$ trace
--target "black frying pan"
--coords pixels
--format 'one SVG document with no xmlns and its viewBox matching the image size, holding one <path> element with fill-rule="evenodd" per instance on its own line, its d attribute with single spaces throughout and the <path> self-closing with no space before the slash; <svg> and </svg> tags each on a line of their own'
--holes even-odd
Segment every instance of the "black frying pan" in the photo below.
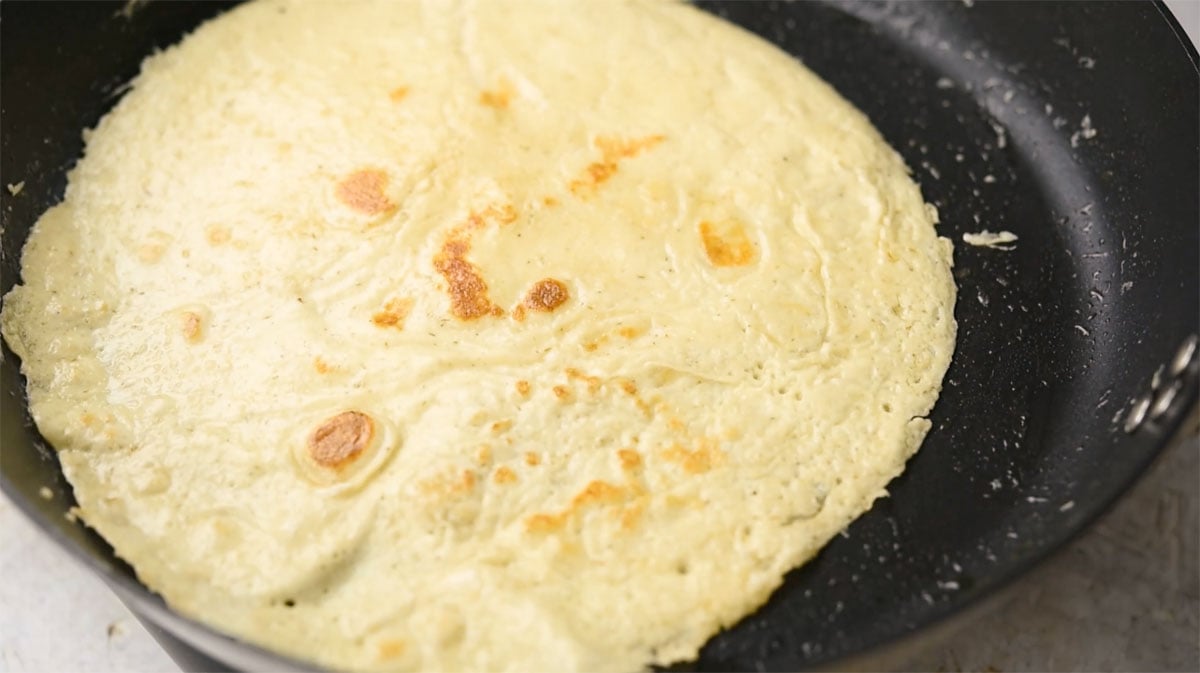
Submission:
<svg viewBox="0 0 1200 673">
<path fill-rule="evenodd" d="M 1068 540 L 1109 506 L 1176 435 L 1197 401 L 1196 356 L 1186 357 L 1200 330 L 1198 278 L 1200 156 L 1197 53 L 1160 3 L 769 3 L 711 2 L 702 6 L 765 37 L 797 56 L 866 113 L 911 166 L 927 200 L 939 206 L 942 233 L 956 241 L 959 342 L 923 448 L 883 500 L 788 580 L 767 605 L 710 642 L 698 661 L 682 667 L 700 669 L 793 669 L 842 662 L 952 614 L 1023 572 Z M 35 217 L 62 195 L 66 170 L 82 150 L 80 133 L 109 108 L 144 56 L 226 7 L 215 3 L 152 3 L 122 17 L 119 3 L 4 3 L 0 7 L 3 183 L 25 182 L 20 195 L 3 194 L 3 290 L 17 282 L 18 252 Z M 0 486 L 44 530 L 102 574 L 139 615 L 231 664 L 258 670 L 290 664 L 171 614 L 98 537 L 62 517 L 73 500 L 54 456 L 30 425 L 14 356 L 4 350 Z M 961 234 L 986 228 L 1018 233 L 1017 249 L 1006 252 L 962 245 Z M 53 489 L 51 501 L 37 497 L 41 486 Z"/>
</svg>

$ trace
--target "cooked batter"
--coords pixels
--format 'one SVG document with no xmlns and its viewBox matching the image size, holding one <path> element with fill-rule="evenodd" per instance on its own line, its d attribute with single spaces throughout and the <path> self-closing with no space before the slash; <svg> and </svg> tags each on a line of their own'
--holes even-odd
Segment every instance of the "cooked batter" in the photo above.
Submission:
<svg viewBox="0 0 1200 673">
<path fill-rule="evenodd" d="M 205 25 L 176 47 L 149 58 L 131 90 L 91 134 L 62 201 L 39 220 L 24 251 L 23 284 L 6 296 L 2 332 L 23 361 L 34 419 L 59 453 L 85 518 L 176 609 L 250 641 L 331 666 L 365 670 L 631 670 L 692 657 L 709 636 L 760 606 L 788 570 L 802 563 L 879 497 L 921 442 L 955 342 L 950 248 L 900 159 L 859 112 L 793 59 L 752 35 L 685 5 L 644 2 L 290 2 L 258 0 Z"/>
</svg>

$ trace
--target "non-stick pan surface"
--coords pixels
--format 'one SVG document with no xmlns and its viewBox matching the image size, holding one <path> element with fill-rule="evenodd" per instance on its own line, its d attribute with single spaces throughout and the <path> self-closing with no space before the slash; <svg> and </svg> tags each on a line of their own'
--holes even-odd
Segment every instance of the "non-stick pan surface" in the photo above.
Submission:
<svg viewBox="0 0 1200 673">
<path fill-rule="evenodd" d="M 1144 3 L 702 3 L 702 7 L 750 29 L 794 54 L 866 113 L 905 159 L 941 217 L 940 232 L 956 242 L 958 347 L 922 450 L 882 500 L 810 563 L 792 574 L 765 607 L 709 642 L 693 669 L 789 669 L 817 666 L 868 650 L 955 612 L 1020 573 L 1072 537 L 1116 498 L 1174 436 L 1197 399 L 1195 359 L 1175 358 L 1200 329 L 1198 283 L 1200 153 L 1197 54 L 1162 5 Z M 80 130 L 97 122 L 152 48 L 168 46 L 224 4 L 151 3 L 123 17 L 117 4 L 2 3 L 2 182 L 25 182 L 19 195 L 3 194 L 3 291 L 17 282 L 18 252 L 37 215 L 62 196 L 66 170 L 82 150 Z M 72 500 L 55 458 L 29 424 L 17 362 L 4 350 L 0 469 L 3 489 L 48 532 L 106 576 L 137 611 L 225 660 L 259 669 L 285 663 L 171 615 L 99 538 L 62 517 Z M 963 232 L 1010 230 L 1020 237 L 1009 251 L 964 245 Z M 41 486 L 52 488 L 53 500 L 37 497 Z"/>
</svg>

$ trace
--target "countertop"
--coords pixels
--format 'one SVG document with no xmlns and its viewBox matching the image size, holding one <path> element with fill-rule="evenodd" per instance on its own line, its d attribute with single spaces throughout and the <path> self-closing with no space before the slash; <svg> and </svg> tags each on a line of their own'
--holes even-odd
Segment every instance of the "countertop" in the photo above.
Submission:
<svg viewBox="0 0 1200 673">
<path fill-rule="evenodd" d="M 1199 671 L 1200 663 L 1200 443 L 1194 437 L 1170 450 L 1111 512 L 1067 548 L 990 602 L 982 613 L 963 621 L 951 634 L 913 654 L 903 666 L 909 670 L 950 671 L 1104 670 Z M 0 500 L 0 672 L 172 672 L 180 670 L 102 582 L 42 535 L 5 498 Z M 1195 43 L 1200 29 L 1200 0 L 1166 0 Z"/>
</svg>

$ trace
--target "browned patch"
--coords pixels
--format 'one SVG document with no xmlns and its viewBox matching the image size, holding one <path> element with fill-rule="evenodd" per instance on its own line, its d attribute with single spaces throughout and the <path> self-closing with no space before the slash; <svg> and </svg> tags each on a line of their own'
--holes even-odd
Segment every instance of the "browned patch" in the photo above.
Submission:
<svg viewBox="0 0 1200 673">
<path fill-rule="evenodd" d="M 616 173 L 618 165 L 615 161 L 594 162 L 585 168 L 588 180 L 584 182 L 593 187 L 600 185 Z"/>
<path fill-rule="evenodd" d="M 542 514 L 534 514 L 526 518 L 525 525 L 527 532 L 536 533 L 544 533 L 551 532 L 561 527 L 565 522 L 567 517 L 561 514 Z"/>
<path fill-rule="evenodd" d="M 511 428 L 513 424 L 513 420 L 504 420 L 493 422 L 491 426 L 491 431 L 495 434 L 499 434 L 504 432 Z"/>
<path fill-rule="evenodd" d="M 203 337 L 203 322 L 201 316 L 194 312 L 186 311 L 181 314 L 181 327 L 182 333 L 186 341 L 190 343 L 197 343 Z"/>
<path fill-rule="evenodd" d="M 394 204 L 383 194 L 389 180 L 388 175 L 380 169 L 360 169 L 348 175 L 338 182 L 335 188 L 335 197 L 347 207 L 366 215 L 377 215 L 394 208 Z"/>
<path fill-rule="evenodd" d="M 642 464 L 642 457 L 636 450 L 630 449 L 620 449 L 617 453 L 622 469 L 629 471 L 639 468 Z"/>
<path fill-rule="evenodd" d="M 620 499 L 625 491 L 622 487 L 600 480 L 594 480 L 572 499 L 570 507 L 576 509 L 594 503 L 612 502 Z"/>
<path fill-rule="evenodd" d="M 476 455 L 476 460 L 481 466 L 489 464 L 492 459 L 492 450 L 490 446 L 486 444 L 479 446 Z"/>
<path fill-rule="evenodd" d="M 600 149 L 605 159 L 616 160 L 635 157 L 644 151 L 653 147 L 665 140 L 665 135 L 655 134 L 645 137 L 626 140 L 612 137 L 597 137 L 594 142 L 595 146 Z"/>
<path fill-rule="evenodd" d="M 653 416 L 653 410 L 649 404 L 640 396 L 637 386 L 632 380 L 625 379 L 621 379 L 619 384 L 622 390 L 633 399 L 635 404 L 645 417 L 649 418 Z"/>
<path fill-rule="evenodd" d="M 542 198 L 542 202 L 546 207 L 552 207 L 558 205 L 559 203 L 558 199 L 552 196 L 546 196 Z"/>
<path fill-rule="evenodd" d="M 392 327 L 402 330 L 406 319 L 411 311 L 413 304 L 413 300 L 408 298 L 401 299 L 391 299 L 385 305 L 383 310 L 374 314 L 371 319 L 373 324 L 382 328 Z"/>
<path fill-rule="evenodd" d="M 571 394 L 570 390 L 565 386 L 560 385 L 556 385 L 552 389 L 555 395 L 561 400 L 565 400 L 569 398 Z"/>
<path fill-rule="evenodd" d="M 691 474 L 701 474 L 707 472 L 720 462 L 722 455 L 714 443 L 706 439 L 701 439 L 698 447 L 694 450 L 690 450 L 678 444 L 673 445 L 662 452 L 662 457 L 681 466 L 687 472 Z"/>
<path fill-rule="evenodd" d="M 699 222 L 699 233 L 708 259 L 714 266 L 721 267 L 743 266 L 751 263 L 755 256 L 755 250 L 741 223 L 733 220 L 715 224 L 707 221 Z"/>
<path fill-rule="evenodd" d="M 398 639 L 386 639 L 379 642 L 377 650 L 379 659 L 392 659 L 403 655 L 407 648 L 405 641 Z"/>
<path fill-rule="evenodd" d="M 618 171 L 618 161 L 634 157 L 660 143 L 666 138 L 662 135 L 652 135 L 637 139 L 624 140 L 617 138 L 599 137 L 595 139 L 594 144 L 601 152 L 602 156 L 601 160 L 590 164 L 585 168 L 583 175 L 570 183 L 569 188 L 576 195 L 582 197 L 594 194 L 598 187 L 609 179 Z"/>
<path fill-rule="evenodd" d="M 671 417 L 668 421 L 668 427 L 672 430 L 677 432 L 681 432 L 685 430 L 685 426 L 683 422 L 676 417 Z"/>
<path fill-rule="evenodd" d="M 460 496 L 470 493 L 475 487 L 477 480 L 475 473 L 471 470 L 465 468 L 459 472 L 452 469 L 443 474 L 438 475 L 420 482 L 419 486 L 424 494 L 439 496 Z"/>
<path fill-rule="evenodd" d="M 619 329 L 617 334 L 626 339 L 632 339 L 642 334 L 646 330 L 633 327 L 627 326 Z"/>
<path fill-rule="evenodd" d="M 476 267 L 465 258 L 471 246 L 468 240 L 452 238 L 446 241 L 441 250 L 434 259 L 434 267 L 447 283 L 451 302 L 451 313 L 456 317 L 463 320 L 473 320 L 488 315 L 503 313 L 502 309 L 491 302 L 488 296 L 488 286 Z"/>
<path fill-rule="evenodd" d="M 504 77 L 500 77 L 495 88 L 482 91 L 479 97 L 479 102 L 484 105 L 499 110 L 506 109 L 509 105 L 515 92 L 510 81 Z"/>
<path fill-rule="evenodd" d="M 593 394 L 599 391 L 603 381 L 598 377 L 587 375 L 575 368 L 566 368 L 565 372 L 568 378 L 572 380 L 576 380 L 586 382 L 589 393 Z"/>
<path fill-rule="evenodd" d="M 644 498 L 639 500 L 623 510 L 620 517 L 621 527 L 624 530 L 632 530 L 638 523 L 645 508 L 646 504 Z"/>
<path fill-rule="evenodd" d="M 370 417 L 358 411 L 346 411 L 330 418 L 315 429 L 309 437 L 308 442 L 309 453 L 315 462 L 324 467 L 331 468 L 341 468 L 353 461 L 368 445 L 374 434 L 374 423 Z"/>
<path fill-rule="evenodd" d="M 526 316 L 526 310 L 524 304 L 519 304 L 513 309 L 512 313 L 512 317 L 519 322 L 523 322 Z"/>
<path fill-rule="evenodd" d="M 228 242 L 231 238 L 231 231 L 227 226 L 220 224 L 212 224 L 207 227 L 205 233 L 207 241 L 212 245 L 221 245 Z"/>
<path fill-rule="evenodd" d="M 520 395 L 525 396 L 529 396 L 531 389 L 531 385 L 528 381 L 524 380 L 518 380 L 515 385 L 516 390 Z"/>
<path fill-rule="evenodd" d="M 495 221 L 501 225 L 506 225 L 515 222 L 518 217 L 518 213 L 515 207 L 511 204 L 505 204 L 500 206 L 490 205 L 482 211 L 475 215 L 478 219 L 484 222 L 490 220 Z"/>
<path fill-rule="evenodd" d="M 611 334 L 601 334 L 595 338 L 582 344 L 582 348 L 588 352 L 593 352 L 597 350 L 602 346 L 608 344 L 611 338 Z M 617 329 L 615 333 L 625 339 L 630 340 L 644 333 L 646 329 L 626 326 Z"/>
<path fill-rule="evenodd" d="M 400 102 L 408 96 L 410 89 L 408 86 L 398 86 L 390 91 L 388 95 L 390 100 L 394 102 Z"/>
<path fill-rule="evenodd" d="M 313 366 L 317 373 L 322 374 L 326 374 L 332 371 L 333 368 L 321 357 L 317 357 L 314 359 Z"/>
<path fill-rule="evenodd" d="M 551 532 L 562 527 L 574 514 L 591 505 L 617 503 L 625 499 L 625 488 L 600 480 L 593 480 L 584 489 L 574 496 L 565 509 L 560 512 L 552 514 L 546 514 L 540 513 L 529 516 L 525 521 L 527 532 Z"/>
<path fill-rule="evenodd" d="M 544 312 L 552 312 L 569 299 L 569 293 L 565 284 L 553 278 L 546 278 L 536 282 L 527 293 L 521 305 L 533 311 Z"/>
<path fill-rule="evenodd" d="M 471 247 L 471 233 L 492 221 L 504 226 L 517 220 L 517 211 L 510 203 L 501 206 L 491 205 L 481 211 L 470 213 L 467 222 L 456 227 L 449 235 L 433 261 L 434 268 L 445 279 L 451 302 L 451 314 L 463 320 L 473 320 L 488 315 L 500 316 L 504 314 L 503 309 L 491 302 L 488 293 L 488 286 L 479 271 L 466 257 Z"/>
<path fill-rule="evenodd" d="M 502 466 L 497 469 L 493 475 L 493 481 L 498 484 L 506 484 L 515 483 L 517 480 L 517 475 L 508 466 Z"/>
<path fill-rule="evenodd" d="M 536 466 L 541 463 L 541 459 L 540 455 L 534 452 L 526 452 L 524 455 L 524 460 L 527 465 L 532 466 Z"/>
</svg>

